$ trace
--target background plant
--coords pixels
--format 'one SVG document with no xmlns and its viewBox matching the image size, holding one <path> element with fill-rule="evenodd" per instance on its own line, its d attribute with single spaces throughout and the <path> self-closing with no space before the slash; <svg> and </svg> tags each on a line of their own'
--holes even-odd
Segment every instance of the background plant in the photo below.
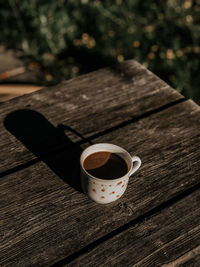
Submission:
<svg viewBox="0 0 200 267">
<path fill-rule="evenodd" d="M 128 0 L 109 0 L 105 1 L 95 0 L 48 0 L 1 0 L 0 5 L 1 29 L 0 42 L 9 48 L 13 48 L 19 57 L 23 58 L 27 65 L 35 61 L 45 73 L 45 81 L 40 81 L 47 84 L 52 84 L 98 68 L 128 59 L 136 59 L 147 67 L 187 97 L 192 98 L 200 103 L 200 94 L 199 87 L 200 77 L 199 73 L 200 65 L 200 0 L 156 0 L 152 1 Z"/>
</svg>

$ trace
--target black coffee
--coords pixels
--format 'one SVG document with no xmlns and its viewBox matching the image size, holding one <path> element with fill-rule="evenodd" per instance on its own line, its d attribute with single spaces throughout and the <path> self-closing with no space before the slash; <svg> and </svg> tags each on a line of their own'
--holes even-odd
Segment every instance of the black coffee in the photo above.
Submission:
<svg viewBox="0 0 200 267">
<path fill-rule="evenodd" d="M 103 179 L 114 179 L 119 178 L 125 175 L 128 171 L 128 167 L 124 159 L 123 159 L 118 155 L 114 153 L 101 151 L 102 152 L 97 152 L 90 155 L 84 160 L 83 166 L 87 172 L 95 177 Z"/>
</svg>

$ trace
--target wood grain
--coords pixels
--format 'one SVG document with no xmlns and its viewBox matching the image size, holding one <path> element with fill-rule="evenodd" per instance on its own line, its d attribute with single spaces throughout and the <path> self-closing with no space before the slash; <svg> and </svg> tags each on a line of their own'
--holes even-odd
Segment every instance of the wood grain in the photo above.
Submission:
<svg viewBox="0 0 200 267">
<path fill-rule="evenodd" d="M 37 92 L 0 104 L 0 127 L 1 131 L 0 140 L 0 173 L 31 160 L 39 156 L 43 156 L 51 152 L 69 145 L 58 128 L 58 123 L 63 125 L 62 129 L 66 128 L 66 132 L 71 141 L 70 144 L 86 137 L 90 136 L 138 117 L 151 111 L 175 101 L 184 98 L 181 95 L 145 68 L 135 61 L 128 61 L 115 68 L 109 68 L 100 70 L 65 82 L 55 87 L 43 89 Z M 36 146 L 42 149 L 36 155 L 27 148 L 23 143 L 22 136 L 29 136 Z M 78 132 L 75 135 L 74 131 Z"/>
<path fill-rule="evenodd" d="M 83 194 L 77 191 L 77 184 L 79 177 L 79 155 L 82 148 L 77 146 L 57 154 L 53 157 L 46 158 L 44 162 L 39 162 L 20 171 L 4 177 L 0 181 L 0 219 L 2 223 L 0 237 L 1 243 L 0 248 L 1 252 L 0 265 L 11 266 L 27 266 L 27 261 L 32 265 L 42 266 L 54 263 L 79 251 L 99 239 L 103 238 L 120 228 L 155 208 L 180 195 L 184 195 L 195 186 L 199 186 L 200 160 L 200 152 L 198 148 L 200 143 L 199 123 L 200 119 L 200 108 L 190 100 L 167 109 L 93 140 L 95 142 L 111 142 L 126 148 L 132 155 L 136 154 L 141 157 L 143 165 L 136 175 L 131 179 L 126 193 L 120 200 L 108 205 L 98 205 L 91 201 Z"/>
<path fill-rule="evenodd" d="M 163 265 L 163 267 L 182 267 L 199 266 L 200 264 L 200 246 L 198 246 L 194 248 L 189 250 L 189 251 L 182 255 L 178 258 L 172 262 L 170 262 L 166 264 Z M 199 216 L 199 214 L 196 215 Z"/>
<path fill-rule="evenodd" d="M 64 266 L 123 266 L 146 267 L 151 267 L 161 266 L 165 267 L 180 266 L 181 264 L 192 264 L 185 266 L 196 266 L 191 263 L 196 261 L 199 266 L 200 262 L 200 258 L 197 256 L 200 255 L 200 249 L 198 248 L 200 237 L 200 189 L 192 194 L 162 210 L 162 211 L 153 215 L 138 223 L 132 225 L 126 230 L 118 234 L 75 259 Z"/>
</svg>

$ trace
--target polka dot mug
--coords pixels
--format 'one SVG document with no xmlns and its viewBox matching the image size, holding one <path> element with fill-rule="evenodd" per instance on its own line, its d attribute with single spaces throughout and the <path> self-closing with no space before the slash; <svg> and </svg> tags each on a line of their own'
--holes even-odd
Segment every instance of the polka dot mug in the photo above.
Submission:
<svg viewBox="0 0 200 267">
<path fill-rule="evenodd" d="M 90 199 L 100 204 L 106 204 L 114 201 L 120 198 L 124 193 L 127 187 L 130 176 L 138 170 L 141 165 L 141 161 L 139 157 L 135 156 L 131 157 L 131 155 L 124 149 L 116 145 L 107 143 L 100 143 L 98 144 L 92 145 L 85 149 L 82 153 L 80 158 L 81 172 L 81 182 L 84 193 L 88 195 Z M 90 174 L 84 167 L 84 162 L 87 157 L 92 154 L 98 152 L 108 152 L 113 153 L 119 156 L 126 162 L 127 166 L 127 173 L 122 177 L 114 179 L 101 179 Z"/>
</svg>

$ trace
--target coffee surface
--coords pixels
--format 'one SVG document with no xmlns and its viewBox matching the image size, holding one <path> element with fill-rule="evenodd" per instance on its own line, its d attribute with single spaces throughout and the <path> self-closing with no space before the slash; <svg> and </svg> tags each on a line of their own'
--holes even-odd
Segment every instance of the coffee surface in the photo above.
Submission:
<svg viewBox="0 0 200 267">
<path fill-rule="evenodd" d="M 99 152 L 96 152 L 88 156 L 84 161 L 83 166 L 86 171 L 93 176 L 98 178 L 105 179 L 114 179 L 119 178 L 125 175 L 128 171 L 128 167 L 124 159 L 123 159 L 118 155 L 114 153 L 103 151 Z"/>
</svg>

